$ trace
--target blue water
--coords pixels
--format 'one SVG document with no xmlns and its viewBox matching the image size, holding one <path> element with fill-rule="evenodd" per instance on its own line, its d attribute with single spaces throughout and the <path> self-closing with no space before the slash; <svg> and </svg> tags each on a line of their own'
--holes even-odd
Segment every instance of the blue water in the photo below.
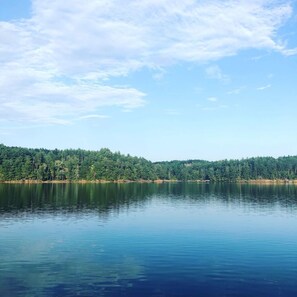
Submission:
<svg viewBox="0 0 297 297">
<path fill-rule="evenodd" d="M 270 296 L 297 296 L 297 187 L 290 185 L 278 186 L 216 185 L 176 184 L 151 184 L 27 185 L 0 185 L 0 296 Z"/>
</svg>

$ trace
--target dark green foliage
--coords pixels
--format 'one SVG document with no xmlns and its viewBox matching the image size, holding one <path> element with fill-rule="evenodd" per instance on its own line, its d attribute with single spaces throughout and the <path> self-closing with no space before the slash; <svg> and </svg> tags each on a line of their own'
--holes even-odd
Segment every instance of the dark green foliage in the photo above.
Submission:
<svg viewBox="0 0 297 297">
<path fill-rule="evenodd" d="M 213 162 L 197 160 L 162 162 L 153 163 L 143 158 L 134 157 L 123 155 L 118 152 L 113 153 L 108 149 L 104 148 L 99 151 L 73 150 L 62 150 L 30 149 L 15 147 L 8 147 L 0 144 L 0 181 L 21 180 L 40 180 L 44 181 L 57 180 L 107 180 L 111 181 L 122 180 L 154 180 L 158 179 L 167 180 L 209 180 L 215 182 L 231 182 L 240 180 L 263 179 L 297 179 L 297 156 L 276 158 L 268 157 L 261 157 L 238 160 L 225 160 Z"/>
<path fill-rule="evenodd" d="M 141 158 L 126 156 L 119 153 L 113 153 L 108 149 L 104 148 L 97 152 L 81 150 L 60 150 L 30 149 L 14 147 L 8 147 L 0 144 L 0 180 L 40 180 L 44 181 L 55 180 L 108 180 L 112 181 L 117 180 L 136 180 L 143 179 L 148 180 L 155 179 L 155 171 L 153 163 Z"/>
<path fill-rule="evenodd" d="M 288 180 L 297 179 L 297 156 L 289 156 L 287 157 L 274 158 L 270 157 L 261 157 L 238 160 L 225 160 L 212 162 L 199 160 L 183 161 L 161 162 L 157 165 L 166 169 L 167 167 L 170 172 L 170 177 L 174 179 L 175 178 L 181 180 L 207 180 L 215 182 L 232 182 L 242 180 L 252 180 L 267 179 L 271 180 L 276 179 Z"/>
</svg>

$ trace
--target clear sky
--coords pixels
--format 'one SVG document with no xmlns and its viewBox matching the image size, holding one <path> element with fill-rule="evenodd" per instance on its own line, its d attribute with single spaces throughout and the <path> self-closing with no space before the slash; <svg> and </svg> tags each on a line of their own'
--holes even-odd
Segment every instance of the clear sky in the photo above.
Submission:
<svg viewBox="0 0 297 297">
<path fill-rule="evenodd" d="M 256 156 L 297 155 L 297 2 L 283 0 L 198 0 L 91 0 L 85 1 L 63 0 L 0 0 L 0 143 L 11 146 L 54 148 L 79 148 L 95 150 L 105 147 L 127 154 L 142 156 L 150 160 L 197 159 L 215 160 Z"/>
</svg>

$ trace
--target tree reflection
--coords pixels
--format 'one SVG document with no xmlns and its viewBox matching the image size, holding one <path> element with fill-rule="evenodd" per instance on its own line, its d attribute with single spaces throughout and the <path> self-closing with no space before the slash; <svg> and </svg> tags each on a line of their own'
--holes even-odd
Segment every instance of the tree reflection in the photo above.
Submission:
<svg viewBox="0 0 297 297">
<path fill-rule="evenodd" d="M 120 212 L 131 207 L 142 207 L 151 200 L 157 197 L 159 199 L 171 199 L 172 201 L 185 200 L 191 200 L 191 203 L 200 203 L 212 200 L 216 200 L 222 203 L 233 204 L 243 203 L 252 205 L 256 208 L 267 207 L 272 207 L 276 204 L 281 207 L 288 208 L 296 207 L 297 203 L 297 187 L 293 185 L 259 185 L 237 184 L 214 184 L 180 183 L 165 183 L 161 184 L 147 183 L 139 183 L 117 184 L 112 183 L 102 184 L 0 184 L 0 216 L 20 216 L 26 213 L 49 213 L 62 212 L 66 214 L 94 211 L 98 212 L 102 216 L 108 216 L 110 212 L 115 213 Z"/>
</svg>

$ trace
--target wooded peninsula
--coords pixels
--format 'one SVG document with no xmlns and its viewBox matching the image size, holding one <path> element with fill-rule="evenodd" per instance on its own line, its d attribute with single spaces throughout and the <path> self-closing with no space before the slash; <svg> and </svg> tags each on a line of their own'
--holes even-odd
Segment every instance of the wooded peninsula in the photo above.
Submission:
<svg viewBox="0 0 297 297">
<path fill-rule="evenodd" d="M 10 147 L 0 144 L 0 182 L 24 181 L 49 182 L 67 182 L 84 181 L 89 182 L 118 181 L 178 181 L 225 182 L 258 181 L 279 181 L 292 182 L 297 180 L 297 156 L 289 156 L 276 158 L 270 157 L 259 157 L 236 160 L 206 161 L 202 160 L 170 161 L 158 162 L 152 162 L 145 159 L 128 155 L 124 155 L 118 152 L 112 152 L 106 148 L 101 149 L 98 151 L 91 151 L 79 149 L 56 150 L 38 149 L 32 149 L 17 147 Z"/>
</svg>

